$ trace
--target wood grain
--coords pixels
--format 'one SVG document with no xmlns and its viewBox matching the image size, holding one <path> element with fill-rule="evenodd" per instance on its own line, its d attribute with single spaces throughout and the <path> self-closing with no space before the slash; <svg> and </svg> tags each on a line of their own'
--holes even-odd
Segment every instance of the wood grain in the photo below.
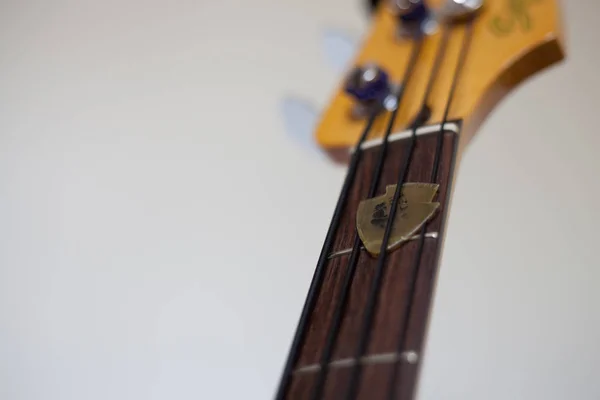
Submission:
<svg viewBox="0 0 600 400">
<path fill-rule="evenodd" d="M 355 225 L 358 202 L 366 198 L 368 192 L 372 174 L 380 151 L 380 147 L 367 150 L 358 171 L 354 188 L 349 202 L 351 206 L 346 208 L 340 226 L 340 233 L 336 238 L 333 248 L 333 252 L 351 248 L 354 239 L 353 230 Z M 413 153 L 413 160 L 408 169 L 406 182 L 429 182 L 435 157 L 436 143 L 436 136 L 432 134 L 419 137 Z M 396 184 L 398 171 L 401 166 L 404 153 L 406 149 L 407 141 L 393 143 L 389 148 L 388 161 L 384 165 L 384 170 L 378 186 L 377 195 L 384 193 L 387 185 Z M 444 143 L 442 155 L 442 164 L 449 165 L 454 150 L 448 143 Z M 439 230 L 440 220 L 438 213 L 430 223 L 428 231 L 433 232 Z M 447 177 L 442 178 L 438 201 L 445 202 L 446 192 L 443 186 L 446 182 Z"/>
<path fill-rule="evenodd" d="M 409 297 L 411 271 L 418 256 L 418 241 L 412 241 L 391 252 L 386 263 L 383 283 L 378 295 L 378 304 L 371 330 L 371 335 L 366 355 L 375 355 L 398 352 L 405 307 Z M 320 360 L 342 286 L 349 259 L 347 255 L 333 258 L 328 262 L 323 281 L 308 325 L 286 399 L 308 399 L 318 371 L 309 369 Z M 359 337 L 368 295 L 376 266 L 376 259 L 362 250 L 357 267 L 331 361 L 354 357 Z M 436 272 L 440 239 L 426 238 L 419 266 L 412 312 L 410 316 L 405 349 L 421 353 Z M 335 249 L 349 247 L 355 234 L 354 218 L 358 204 L 364 197 L 380 148 L 376 147 L 365 150 L 347 207 L 335 241 Z M 452 132 L 444 133 L 439 175 L 440 191 L 438 197 L 442 205 L 439 212 L 427 230 L 439 232 L 442 228 L 458 135 Z M 384 399 L 392 380 L 393 364 L 389 362 L 375 364 L 365 364 L 360 379 L 358 399 Z M 437 134 L 418 136 L 407 182 L 428 182 L 432 171 L 437 139 Z M 403 139 L 389 144 L 378 193 L 382 193 L 386 185 L 396 183 L 409 140 Z M 350 368 L 346 366 L 328 368 L 328 374 L 322 399 L 339 399 L 347 386 Z M 398 379 L 394 380 L 400 387 L 398 399 L 409 400 L 415 384 L 419 363 L 413 364 L 400 361 Z"/>
</svg>

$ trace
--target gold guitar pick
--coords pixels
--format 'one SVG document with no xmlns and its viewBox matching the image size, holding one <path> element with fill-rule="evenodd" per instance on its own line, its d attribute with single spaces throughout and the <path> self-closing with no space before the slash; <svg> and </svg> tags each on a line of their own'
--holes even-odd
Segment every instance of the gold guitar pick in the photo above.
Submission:
<svg viewBox="0 0 600 400">
<path fill-rule="evenodd" d="M 434 215 L 440 204 L 432 201 L 438 191 L 439 185 L 424 183 L 407 183 L 403 185 L 401 195 L 399 200 L 390 238 L 387 249 L 393 250 L 409 239 L 420 227 Z M 373 255 L 379 255 L 392 201 L 397 185 L 388 185 L 384 195 L 364 200 L 358 205 L 356 225 L 359 235 L 367 251 Z"/>
</svg>

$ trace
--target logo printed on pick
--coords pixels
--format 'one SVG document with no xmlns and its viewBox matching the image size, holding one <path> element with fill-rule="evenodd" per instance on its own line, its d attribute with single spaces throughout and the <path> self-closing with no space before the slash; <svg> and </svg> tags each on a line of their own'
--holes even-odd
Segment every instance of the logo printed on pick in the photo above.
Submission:
<svg viewBox="0 0 600 400">
<path fill-rule="evenodd" d="M 387 249 L 391 250 L 398 247 L 407 240 L 434 215 L 441 203 L 432 201 L 438 191 L 439 185 L 423 183 L 407 183 L 403 185 Z M 367 251 L 372 255 L 378 255 L 380 252 L 386 227 L 389 217 L 392 202 L 397 185 L 388 185 L 386 189 L 386 194 L 362 201 L 358 206 L 356 223 L 359 235 Z"/>
</svg>

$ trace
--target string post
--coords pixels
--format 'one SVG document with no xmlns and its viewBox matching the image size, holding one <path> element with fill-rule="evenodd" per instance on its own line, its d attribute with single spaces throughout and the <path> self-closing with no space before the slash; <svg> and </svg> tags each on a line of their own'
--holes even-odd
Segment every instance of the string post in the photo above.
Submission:
<svg viewBox="0 0 600 400">
<path fill-rule="evenodd" d="M 466 22 L 474 18 L 480 11 L 484 4 L 484 0 L 447 0 L 440 9 L 438 13 L 438 18 L 449 23 L 455 23 Z"/>
<path fill-rule="evenodd" d="M 352 110 L 352 117 L 358 119 L 363 119 L 374 113 L 377 114 L 389 107 L 389 101 L 390 95 L 394 91 L 394 87 L 390 82 L 389 75 L 381 68 L 375 64 L 371 63 L 363 66 L 357 66 L 351 71 L 346 80 L 344 87 L 345 92 L 356 101 Z"/>
<path fill-rule="evenodd" d="M 434 33 L 437 29 L 438 24 L 433 16 L 431 11 L 424 0 L 393 0 L 391 3 L 392 12 L 396 14 L 399 23 L 398 34 L 400 38 L 413 38 L 416 36 L 429 35 Z"/>
</svg>

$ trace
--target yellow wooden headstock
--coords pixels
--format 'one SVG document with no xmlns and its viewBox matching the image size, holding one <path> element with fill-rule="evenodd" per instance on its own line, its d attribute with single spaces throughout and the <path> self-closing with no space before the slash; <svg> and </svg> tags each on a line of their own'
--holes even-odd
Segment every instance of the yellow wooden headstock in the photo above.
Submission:
<svg viewBox="0 0 600 400">
<path fill-rule="evenodd" d="M 559 10 L 555 0 L 486 0 L 476 19 L 472 23 L 472 37 L 449 112 L 449 120 L 458 119 L 463 121 L 462 137 L 469 139 L 500 99 L 518 84 L 533 74 L 562 59 L 564 55 Z M 380 7 L 374 18 L 372 28 L 354 60 L 354 66 L 373 62 L 383 68 L 394 82 L 401 81 L 413 45 L 410 40 L 399 39 L 397 33 L 398 21 L 388 7 Z M 322 117 L 315 134 L 318 144 L 332 154 L 340 154 L 339 150 L 354 146 L 365 124 L 363 120 L 352 118 L 351 113 L 354 101 L 340 86 Z M 406 129 L 420 111 L 423 94 L 427 85 L 441 39 L 441 28 L 435 33 L 426 37 L 412 77 L 406 88 L 394 126 L 395 130 Z M 466 30 L 464 24 L 453 24 L 449 26 L 449 38 L 444 58 L 432 88 L 429 104 L 432 113 L 428 123 L 439 123 L 442 119 Z M 387 118 L 379 116 L 371 132 L 370 138 L 381 136 L 385 129 Z M 434 9 L 442 5 L 443 0 L 431 0 L 427 3 Z"/>
</svg>

